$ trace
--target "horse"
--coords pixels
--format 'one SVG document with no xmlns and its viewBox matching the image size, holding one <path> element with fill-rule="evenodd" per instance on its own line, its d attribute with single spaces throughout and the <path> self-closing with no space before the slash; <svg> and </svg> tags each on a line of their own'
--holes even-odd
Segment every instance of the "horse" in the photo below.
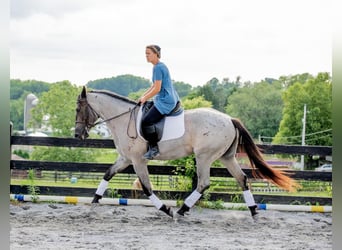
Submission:
<svg viewBox="0 0 342 250">
<path fill-rule="evenodd" d="M 190 195 L 186 197 L 178 211 L 174 213 L 171 207 L 167 207 L 154 193 L 151 187 L 147 165 L 148 160 L 142 157 L 147 152 L 148 144 L 138 133 L 136 124 L 140 103 L 110 91 L 102 90 L 94 90 L 88 91 L 84 85 L 81 92 L 77 98 L 75 129 L 75 137 L 84 140 L 89 136 L 89 130 L 97 124 L 100 117 L 101 122 L 105 122 L 110 131 L 119 155 L 115 163 L 108 168 L 98 186 L 92 201 L 93 206 L 98 204 L 107 188 L 109 181 L 117 174 L 132 164 L 135 172 L 140 181 L 144 193 L 157 209 L 172 217 L 183 216 L 188 213 L 210 185 L 210 166 L 215 160 L 219 160 L 236 180 L 242 191 L 244 200 L 251 213 L 252 218 L 258 214 L 257 205 L 247 183 L 248 178 L 239 165 L 235 156 L 238 149 L 246 152 L 255 176 L 262 179 L 266 179 L 270 182 L 288 191 L 295 191 L 298 186 L 297 182 L 284 172 L 273 168 L 264 160 L 262 152 L 254 142 L 250 133 L 239 119 L 230 117 L 230 116 L 212 108 L 200 108 L 184 110 L 184 133 L 180 138 L 161 141 L 158 144 L 160 155 L 154 159 L 159 160 L 168 160 L 177 159 L 194 154 L 196 162 L 197 186 Z"/>
</svg>

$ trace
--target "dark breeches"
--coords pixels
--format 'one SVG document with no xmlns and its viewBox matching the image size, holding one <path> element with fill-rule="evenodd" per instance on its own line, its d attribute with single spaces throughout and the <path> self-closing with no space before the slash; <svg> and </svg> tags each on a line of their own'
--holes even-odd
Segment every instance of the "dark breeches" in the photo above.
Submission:
<svg viewBox="0 0 342 250">
<path fill-rule="evenodd" d="M 157 144 L 158 140 L 158 139 L 154 124 L 155 124 L 161 120 L 164 116 L 164 115 L 159 112 L 157 108 L 153 105 L 149 110 L 144 116 L 142 119 L 142 131 L 146 140 L 153 146 Z"/>
</svg>

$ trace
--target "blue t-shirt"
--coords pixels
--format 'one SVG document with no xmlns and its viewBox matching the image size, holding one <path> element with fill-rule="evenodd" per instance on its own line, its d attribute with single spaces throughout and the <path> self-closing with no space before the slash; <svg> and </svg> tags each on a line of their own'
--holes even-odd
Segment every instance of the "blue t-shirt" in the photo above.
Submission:
<svg viewBox="0 0 342 250">
<path fill-rule="evenodd" d="M 153 83 L 157 80 L 161 80 L 161 87 L 160 91 L 154 98 L 154 104 L 155 106 L 161 114 L 168 114 L 175 108 L 176 104 L 179 100 L 179 98 L 178 94 L 174 88 L 170 75 L 169 71 L 165 64 L 161 62 L 158 62 L 153 68 L 153 74 L 152 79 Z"/>
</svg>

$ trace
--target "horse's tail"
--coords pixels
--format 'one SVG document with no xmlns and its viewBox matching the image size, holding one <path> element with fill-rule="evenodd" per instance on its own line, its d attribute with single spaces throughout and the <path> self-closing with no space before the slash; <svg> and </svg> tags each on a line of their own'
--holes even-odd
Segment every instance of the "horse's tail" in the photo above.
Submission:
<svg viewBox="0 0 342 250">
<path fill-rule="evenodd" d="M 241 121 L 235 118 L 232 118 L 232 122 L 235 127 L 239 132 L 240 148 L 246 152 L 251 164 L 253 171 L 253 175 L 257 178 L 266 179 L 270 181 L 276 185 L 286 190 L 290 191 L 294 191 L 300 186 L 295 180 L 291 178 L 282 171 L 273 168 L 269 165 L 267 163 L 263 158 L 262 154 L 260 150 L 254 142 L 248 130 L 244 126 Z M 259 171 L 255 171 L 256 168 Z"/>
</svg>

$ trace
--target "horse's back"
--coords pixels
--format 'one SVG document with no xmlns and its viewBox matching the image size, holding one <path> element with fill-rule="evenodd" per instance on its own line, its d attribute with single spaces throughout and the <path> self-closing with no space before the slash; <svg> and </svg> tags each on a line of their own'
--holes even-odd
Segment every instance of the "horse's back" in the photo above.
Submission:
<svg viewBox="0 0 342 250">
<path fill-rule="evenodd" d="M 185 113 L 186 120 L 192 123 L 192 126 L 198 126 L 202 128 L 207 128 L 209 124 L 209 127 L 226 128 L 230 129 L 234 128 L 232 121 L 230 116 L 226 114 L 211 108 L 195 108 L 197 109 L 186 110 Z"/>
<path fill-rule="evenodd" d="M 210 141 L 214 142 L 217 144 L 223 144 L 230 143 L 234 140 L 236 133 L 235 128 L 233 124 L 230 116 L 214 109 L 210 108 L 196 108 L 198 109 L 186 110 L 185 117 L 185 125 L 187 132 L 191 134 L 193 139 L 197 140 L 200 143 L 204 143 Z"/>
</svg>

